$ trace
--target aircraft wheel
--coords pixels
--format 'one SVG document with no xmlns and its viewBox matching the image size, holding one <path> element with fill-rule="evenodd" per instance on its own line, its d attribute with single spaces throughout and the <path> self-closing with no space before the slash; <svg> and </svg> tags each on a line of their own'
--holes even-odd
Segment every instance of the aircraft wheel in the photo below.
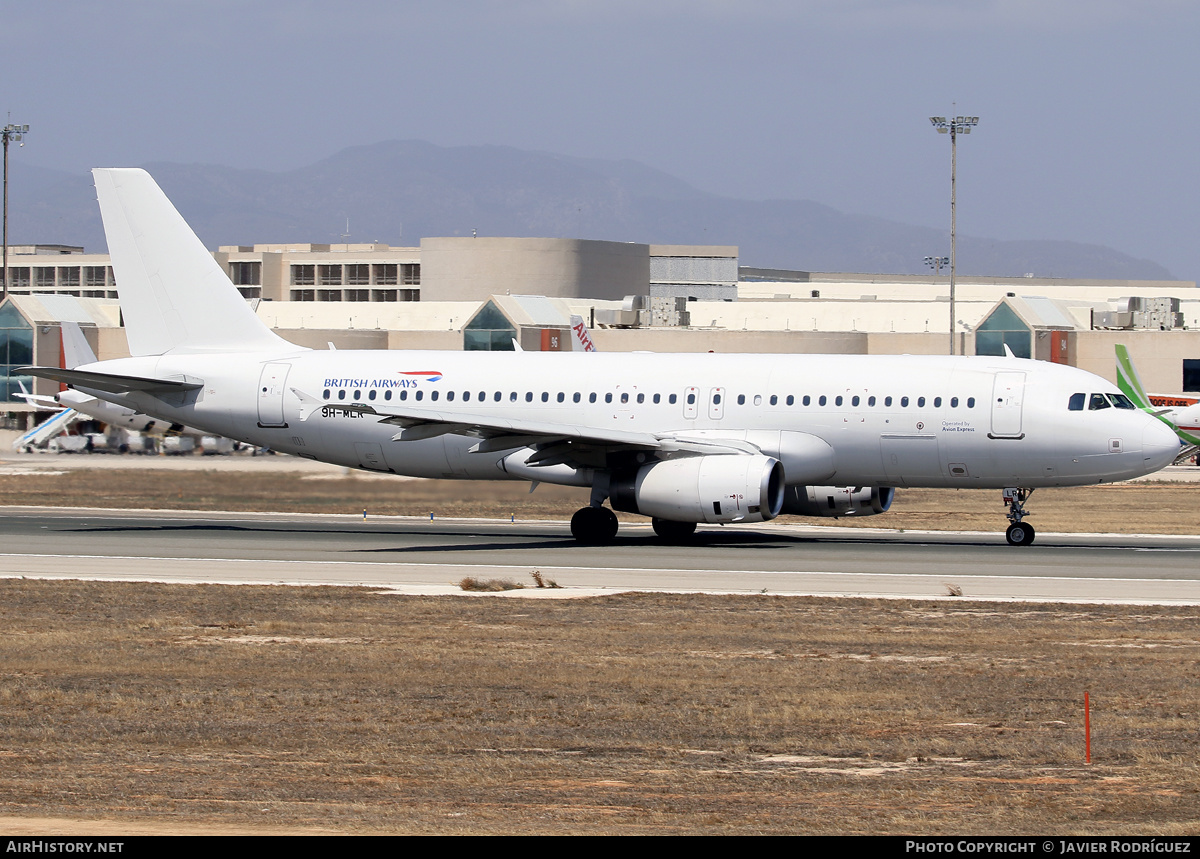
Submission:
<svg viewBox="0 0 1200 859">
<path fill-rule="evenodd" d="M 1010 545 L 1017 545 L 1028 546 L 1034 541 L 1035 531 L 1031 525 L 1022 522 L 1010 525 L 1006 533 L 1006 539 Z"/>
<path fill-rule="evenodd" d="M 696 522 L 683 522 L 654 518 L 651 523 L 656 534 L 664 541 L 670 543 L 687 543 L 696 531 Z"/>
<path fill-rule="evenodd" d="M 610 542 L 614 540 L 618 532 L 619 526 L 619 522 L 614 512 L 607 508 L 600 508 L 604 515 L 604 532 L 605 538 L 604 542 Z"/>
<path fill-rule="evenodd" d="M 601 545 L 611 542 L 616 535 L 618 528 L 618 522 L 614 513 L 606 508 L 586 507 L 576 511 L 571 520 L 571 532 L 575 539 L 583 545 Z"/>
</svg>

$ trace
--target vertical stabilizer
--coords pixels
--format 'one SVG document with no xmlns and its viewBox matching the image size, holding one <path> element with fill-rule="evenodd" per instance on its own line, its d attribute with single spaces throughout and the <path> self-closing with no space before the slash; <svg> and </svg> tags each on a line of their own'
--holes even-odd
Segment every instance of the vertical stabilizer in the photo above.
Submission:
<svg viewBox="0 0 1200 859">
<path fill-rule="evenodd" d="M 97 358 L 87 341 L 79 324 L 75 322 L 65 321 L 61 324 L 64 369 L 71 369 L 96 362 Z"/>
<path fill-rule="evenodd" d="M 92 170 L 132 356 L 160 355 L 168 352 L 263 351 L 295 348 L 274 334 L 258 319 L 214 259 L 148 173 L 141 169 L 108 168 Z"/>
<path fill-rule="evenodd" d="M 1117 381 L 1119 389 L 1142 410 L 1152 411 L 1152 406 L 1135 367 L 1124 345 L 1119 344 L 1115 345 L 1116 357 Z"/>
</svg>

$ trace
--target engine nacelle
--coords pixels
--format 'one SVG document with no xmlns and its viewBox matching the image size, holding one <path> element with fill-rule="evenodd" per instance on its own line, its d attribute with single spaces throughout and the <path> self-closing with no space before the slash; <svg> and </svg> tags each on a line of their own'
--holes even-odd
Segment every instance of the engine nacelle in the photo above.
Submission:
<svg viewBox="0 0 1200 859">
<path fill-rule="evenodd" d="M 758 522 L 774 519 L 779 513 L 784 501 L 784 470 L 778 459 L 760 455 L 702 455 L 655 462 L 634 471 L 613 474 L 610 483 L 610 498 L 613 509 L 674 521 L 715 523 Z"/>
<path fill-rule="evenodd" d="M 786 514 L 816 517 L 870 516 L 886 512 L 890 508 L 894 495 L 894 488 L 886 487 L 787 486 L 785 493 L 785 500 L 781 512 Z"/>
</svg>

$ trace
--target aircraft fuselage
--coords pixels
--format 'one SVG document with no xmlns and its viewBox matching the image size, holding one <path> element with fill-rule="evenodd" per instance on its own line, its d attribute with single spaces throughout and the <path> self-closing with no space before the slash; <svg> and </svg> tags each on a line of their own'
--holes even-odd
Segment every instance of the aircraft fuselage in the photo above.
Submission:
<svg viewBox="0 0 1200 859">
<path fill-rule="evenodd" d="M 202 382 L 204 387 L 184 395 L 89 393 L 171 421 L 279 451 L 347 466 L 421 477 L 483 479 L 531 479 L 585 485 L 584 479 L 555 467 L 507 472 L 500 463 L 516 448 L 478 450 L 480 438 L 446 433 L 416 440 L 393 441 L 400 427 L 346 406 L 361 404 L 436 412 L 446 421 L 458 414 L 661 435 L 744 439 L 755 445 L 773 437 L 820 439 L 831 449 L 828 461 L 779 455 L 788 483 L 910 487 L 1045 487 L 1111 482 L 1147 474 L 1169 463 L 1179 445 L 1163 424 L 1134 409 L 1068 410 L 1072 394 L 1119 393 L 1110 382 L 1075 368 L 1029 360 L 979 357 L 707 354 L 316 351 L 299 350 L 280 354 L 174 354 L 103 362 L 104 372 Z"/>
</svg>

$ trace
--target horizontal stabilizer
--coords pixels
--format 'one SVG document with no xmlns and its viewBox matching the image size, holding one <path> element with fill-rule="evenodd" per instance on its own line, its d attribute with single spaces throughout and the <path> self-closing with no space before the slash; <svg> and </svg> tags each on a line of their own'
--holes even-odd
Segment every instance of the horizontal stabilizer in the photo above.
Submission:
<svg viewBox="0 0 1200 859">
<path fill-rule="evenodd" d="M 76 387 L 101 391 L 116 394 L 124 394 L 137 391 L 152 393 L 180 393 L 203 388 L 203 382 L 193 382 L 158 379 L 46 367 L 21 367 L 17 372 L 55 381 Z"/>
</svg>

